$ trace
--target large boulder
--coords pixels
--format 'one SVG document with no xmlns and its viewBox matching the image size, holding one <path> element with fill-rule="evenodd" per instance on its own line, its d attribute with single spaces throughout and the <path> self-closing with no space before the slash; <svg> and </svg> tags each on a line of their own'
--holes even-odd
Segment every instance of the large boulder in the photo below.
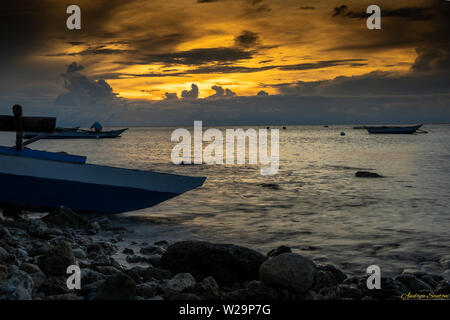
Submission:
<svg viewBox="0 0 450 320">
<path fill-rule="evenodd" d="M 69 209 L 64 207 L 59 207 L 50 212 L 47 216 L 43 217 L 42 221 L 45 221 L 48 226 L 63 227 L 67 227 L 77 229 L 81 229 L 87 227 L 88 223 L 83 217 Z"/>
<path fill-rule="evenodd" d="M 316 273 L 316 265 L 309 259 L 298 254 L 290 253 L 284 253 L 274 257 L 264 262 L 261 266 L 259 272 L 262 283 L 270 287 L 275 287 L 291 289 L 297 292 L 305 292 L 313 285 Z"/>
<path fill-rule="evenodd" d="M 129 276 L 125 274 L 121 274 L 107 278 L 97 291 L 95 297 L 96 300 L 131 300 L 135 298 L 136 292 L 136 284 L 134 280 Z"/>
<path fill-rule="evenodd" d="M 160 263 L 160 267 L 170 270 L 173 274 L 184 273 L 191 273 L 197 281 L 201 281 L 206 277 L 211 276 L 222 286 L 226 286 L 250 280 L 254 280 L 258 279 L 259 267 L 267 258 L 263 255 L 257 252 L 247 248 L 229 244 L 215 244 L 207 242 L 193 241 L 183 241 L 171 245 L 162 256 Z"/>
<path fill-rule="evenodd" d="M 38 264 L 41 270 L 48 276 L 55 276 L 66 275 L 67 268 L 71 265 L 75 265 L 75 259 L 72 250 L 70 246 L 67 242 L 62 241 L 51 250 L 45 254 L 39 257 Z"/>
<path fill-rule="evenodd" d="M 395 277 L 394 280 L 399 281 L 410 289 L 412 293 L 418 293 L 423 290 L 432 291 L 433 289 L 429 285 L 422 281 L 412 274 L 402 274 L 402 275 Z"/>
</svg>

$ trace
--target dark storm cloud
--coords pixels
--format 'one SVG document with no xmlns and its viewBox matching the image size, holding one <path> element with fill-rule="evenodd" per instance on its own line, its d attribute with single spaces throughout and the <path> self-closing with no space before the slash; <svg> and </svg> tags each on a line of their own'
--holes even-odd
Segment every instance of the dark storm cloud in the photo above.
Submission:
<svg viewBox="0 0 450 320">
<path fill-rule="evenodd" d="M 64 79 L 64 87 L 68 92 L 58 95 L 54 102 L 56 105 L 63 106 L 90 106 L 95 105 L 98 103 L 115 100 L 114 99 L 116 95 L 113 91 L 112 87 L 104 80 L 93 80 L 78 72 L 84 69 L 84 67 L 74 62 L 67 66 L 67 69 L 65 73 L 61 75 Z"/>
<path fill-rule="evenodd" d="M 271 11 L 272 9 L 267 4 L 263 3 L 263 0 L 245 0 L 244 3 L 244 15 L 253 15 Z"/>
<path fill-rule="evenodd" d="M 220 47 L 218 48 L 200 48 L 187 51 L 165 53 L 161 54 L 154 54 L 146 55 L 142 62 L 143 64 L 152 63 L 163 63 L 169 65 L 175 64 L 188 65 L 201 65 L 206 63 L 217 62 L 221 63 L 236 62 L 243 60 L 247 60 L 253 57 L 256 51 L 251 51 L 234 48 Z"/>
<path fill-rule="evenodd" d="M 261 97 L 265 97 L 270 95 L 266 92 L 267 91 L 262 90 L 258 92 L 257 95 L 257 96 Z"/>
<path fill-rule="evenodd" d="M 409 74 L 401 75 L 385 72 L 373 72 L 362 76 L 344 77 L 338 77 L 332 80 L 306 82 L 300 81 L 294 84 L 291 83 L 278 85 L 280 93 L 284 95 L 309 96 L 324 96 L 333 97 L 337 96 L 358 97 L 388 96 L 441 95 L 446 95 L 450 97 L 450 88 L 448 85 L 450 82 L 450 73 L 425 75 Z"/>
<path fill-rule="evenodd" d="M 240 35 L 235 38 L 235 44 L 238 48 L 239 47 L 249 48 L 259 44 L 259 35 L 256 33 L 246 30 L 244 30 Z"/>
<path fill-rule="evenodd" d="M 208 97 L 210 99 L 218 99 L 228 97 L 232 97 L 236 96 L 236 93 L 229 89 L 227 88 L 225 89 L 221 86 L 215 85 L 211 87 L 215 92 L 216 93 Z"/>
<path fill-rule="evenodd" d="M 84 69 L 85 68 L 81 65 L 77 64 L 77 62 L 72 62 L 71 64 L 67 66 L 66 74 L 67 73 L 68 73 L 80 71 Z"/>
<path fill-rule="evenodd" d="M 234 73 L 238 74 L 253 73 L 276 69 L 287 71 L 295 71 L 321 69 L 338 66 L 350 66 L 355 67 L 367 65 L 367 60 L 363 59 L 345 59 L 341 60 L 320 61 L 312 63 L 305 63 L 290 65 L 277 65 L 258 67 L 250 67 L 227 65 L 222 65 L 202 66 L 181 72 L 172 72 L 135 74 L 125 73 L 109 73 L 98 75 L 103 78 L 108 79 L 117 79 L 123 77 L 178 77 L 199 74 L 229 74 Z"/>
<path fill-rule="evenodd" d="M 199 95 L 199 89 L 197 85 L 195 84 L 191 84 L 191 90 L 183 90 L 181 94 L 181 97 L 184 99 L 197 99 Z"/>
<path fill-rule="evenodd" d="M 434 13 L 432 12 L 432 8 L 422 7 L 403 7 L 405 8 L 390 9 L 392 10 L 382 8 L 382 17 L 396 17 L 403 18 L 411 20 L 429 20 L 434 17 Z M 355 18 L 364 19 L 371 15 L 363 11 L 350 11 L 348 5 L 343 5 L 334 8 L 332 16 L 337 17 Z"/>
<path fill-rule="evenodd" d="M 333 51 L 337 50 L 369 52 L 403 48 L 405 49 L 416 48 L 425 53 L 431 48 L 444 48 L 450 41 L 450 33 L 448 32 L 450 25 L 448 17 L 450 16 L 450 1 L 438 0 L 430 0 L 428 6 L 405 8 L 389 8 L 381 7 L 382 27 L 381 32 L 371 32 L 364 28 L 356 29 L 352 37 L 343 38 L 338 45 L 329 49 Z M 354 14 L 355 10 L 351 10 L 348 6 L 343 5 L 335 8 L 333 16 L 360 18 L 368 16 L 363 13 Z M 337 23 L 349 23 L 349 28 L 362 22 L 352 19 L 331 19 Z M 388 17 L 390 19 L 383 19 L 384 17 Z M 363 12 L 360 9 L 356 12 Z M 405 23 L 405 19 L 410 20 Z M 426 22 L 426 27 L 422 24 Z"/>
<path fill-rule="evenodd" d="M 78 52 L 64 53 L 50 54 L 46 56 L 77 56 L 96 55 L 104 55 L 123 54 L 134 53 L 138 52 L 136 50 L 132 50 L 114 49 L 106 48 L 103 46 L 97 46 L 99 47 L 89 48 Z"/>
<path fill-rule="evenodd" d="M 367 59 L 345 59 L 343 60 L 336 60 L 320 61 L 312 63 L 304 63 L 291 65 L 281 66 L 277 67 L 281 70 L 287 71 L 300 70 L 305 70 L 318 69 L 345 65 L 354 67 L 367 65 Z"/>
<path fill-rule="evenodd" d="M 165 96 L 164 100 L 167 101 L 175 101 L 179 100 L 179 99 L 176 92 L 172 93 L 168 92 L 165 92 Z"/>
</svg>

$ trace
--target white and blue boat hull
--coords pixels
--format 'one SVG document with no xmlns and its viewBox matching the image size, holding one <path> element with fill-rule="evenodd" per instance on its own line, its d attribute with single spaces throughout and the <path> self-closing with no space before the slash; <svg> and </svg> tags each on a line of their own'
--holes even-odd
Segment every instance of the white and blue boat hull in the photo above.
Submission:
<svg viewBox="0 0 450 320">
<path fill-rule="evenodd" d="M 19 152 L 9 148 L 1 148 L 0 153 L 0 203 L 3 207 L 14 206 L 41 210 L 45 210 L 61 206 L 67 207 L 77 212 L 117 213 L 136 210 L 152 206 L 200 186 L 204 183 L 206 178 L 184 176 L 146 171 L 133 170 L 88 164 L 84 163 L 84 157 L 30 150 L 23 150 Z M 6 153 L 4 149 L 9 149 Z M 47 157 L 53 160 L 45 159 Z"/>
</svg>

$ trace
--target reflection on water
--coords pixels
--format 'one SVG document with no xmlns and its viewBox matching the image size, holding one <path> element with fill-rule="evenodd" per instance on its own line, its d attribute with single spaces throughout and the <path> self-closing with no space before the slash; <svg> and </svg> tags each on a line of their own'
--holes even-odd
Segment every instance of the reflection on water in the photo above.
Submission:
<svg viewBox="0 0 450 320">
<path fill-rule="evenodd" d="M 425 128 L 431 133 L 412 135 L 369 135 L 365 130 L 352 130 L 350 126 L 331 126 L 327 128 L 316 126 L 289 127 L 280 131 L 280 170 L 276 176 L 262 176 L 257 165 L 204 165 L 174 166 L 169 159 L 173 144 L 169 139 L 173 128 L 131 128 L 121 139 L 107 140 L 43 140 L 34 144 L 32 148 L 86 155 L 90 163 L 191 175 L 200 175 L 208 178 L 203 187 L 151 208 L 125 214 L 133 217 L 134 236 L 149 239 L 199 239 L 244 245 L 266 252 L 279 245 L 289 245 L 296 251 L 323 261 L 330 261 L 354 272 L 360 272 L 371 264 L 377 264 L 385 271 L 396 271 L 403 268 L 432 269 L 436 267 L 439 256 L 450 252 L 450 197 L 450 125 L 430 125 Z M 373 170 L 386 177 L 381 179 L 363 179 L 353 177 L 356 170 Z M 2 135 L 1 140 L 13 144 L 13 137 Z M 341 131 L 347 132 L 345 137 L 340 136 Z"/>
</svg>

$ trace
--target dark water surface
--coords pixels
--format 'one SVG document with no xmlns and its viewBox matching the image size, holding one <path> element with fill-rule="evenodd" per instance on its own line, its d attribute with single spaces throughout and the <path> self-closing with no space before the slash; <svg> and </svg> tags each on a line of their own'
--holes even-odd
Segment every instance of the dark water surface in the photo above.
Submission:
<svg viewBox="0 0 450 320">
<path fill-rule="evenodd" d="M 45 140 L 34 143 L 32 148 L 53 151 L 64 151 L 88 156 L 88 162 L 105 165 L 182 174 L 207 176 L 207 180 L 203 187 L 151 208 L 121 215 L 133 219 L 123 219 L 132 229 L 131 238 L 148 241 L 157 240 L 198 239 L 249 246 L 264 253 L 280 245 L 290 246 L 297 252 L 313 257 L 317 261 L 330 261 L 354 273 L 361 273 L 369 264 L 377 264 L 386 272 L 395 272 L 407 268 L 431 271 L 438 270 L 438 258 L 450 252 L 450 125 L 425 125 L 428 134 L 404 135 L 370 135 L 364 130 L 352 130 L 352 126 L 298 126 L 280 130 L 280 170 L 275 176 L 262 176 L 257 165 L 204 165 L 176 166 L 171 163 L 170 156 L 174 143 L 169 140 L 174 128 L 132 128 L 119 139 L 109 140 Z M 386 177 L 381 179 L 355 178 L 354 173 L 359 170 L 373 170 Z M 12 135 L 2 135 L 0 144 L 13 144 Z M 347 136 L 340 136 L 340 131 L 345 131 Z"/>
</svg>

